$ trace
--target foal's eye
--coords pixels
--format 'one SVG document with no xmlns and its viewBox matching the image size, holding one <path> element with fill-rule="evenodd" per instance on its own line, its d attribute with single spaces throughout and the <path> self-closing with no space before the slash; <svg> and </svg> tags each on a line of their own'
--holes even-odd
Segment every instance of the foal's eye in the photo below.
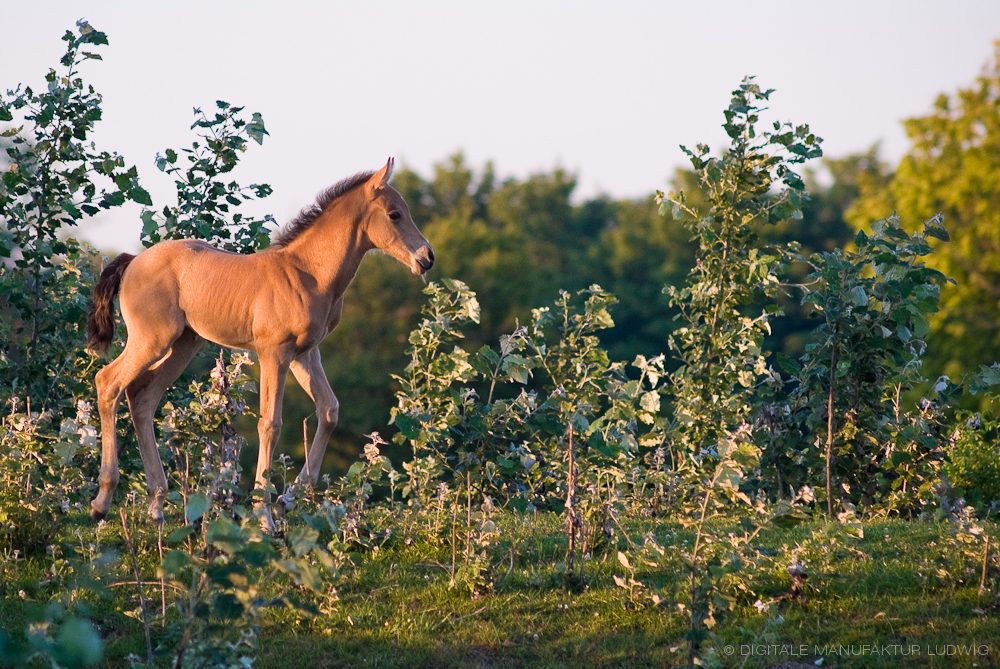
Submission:
<svg viewBox="0 0 1000 669">
<path fill-rule="evenodd" d="M 394 222 L 398 222 L 401 218 L 401 213 L 398 211 L 391 211 L 388 215 L 390 219 Z"/>
</svg>

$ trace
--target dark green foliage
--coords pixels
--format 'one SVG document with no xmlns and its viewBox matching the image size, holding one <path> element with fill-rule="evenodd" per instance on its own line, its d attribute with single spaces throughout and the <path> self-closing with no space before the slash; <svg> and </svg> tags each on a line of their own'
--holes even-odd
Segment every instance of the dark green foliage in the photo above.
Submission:
<svg viewBox="0 0 1000 669">
<path fill-rule="evenodd" d="M 411 476 L 403 494 L 427 505 L 437 479 L 449 471 L 448 480 L 458 480 L 471 470 L 480 495 L 492 495 L 502 504 L 521 508 L 561 508 L 566 497 L 564 452 L 567 426 L 572 425 L 578 438 L 580 480 L 590 481 L 589 467 L 594 467 L 593 477 L 604 467 L 622 468 L 638 455 L 640 426 L 653 424 L 660 398 L 654 390 L 662 376 L 662 360 L 636 360 L 637 380 L 629 380 L 624 363 L 612 362 L 597 340 L 597 333 L 613 326 L 608 308 L 614 299 L 597 285 L 572 296 L 564 291 L 552 306 L 533 310 L 532 323 L 500 338 L 498 349 L 485 344 L 474 353 L 453 344 L 463 336 L 463 326 L 478 317 L 478 301 L 463 283 L 449 280 L 425 289 L 430 297 L 423 321 L 411 335 L 411 361 L 399 381 L 398 406 L 393 412 L 393 422 L 399 430 L 395 440 L 408 446 L 414 457 L 406 464 Z M 421 463 L 435 462 L 419 475 L 412 468 Z"/>
<path fill-rule="evenodd" d="M 984 365 L 966 381 L 969 393 L 979 399 L 983 409 L 980 413 L 960 414 L 950 438 L 951 445 L 944 470 L 956 493 L 972 504 L 983 514 L 994 514 L 1000 506 L 1000 432 L 1000 362 L 989 366 Z"/>
<path fill-rule="evenodd" d="M 984 419 L 979 414 L 967 415 L 965 426 L 959 425 L 954 443 L 948 452 L 949 462 L 944 469 L 957 494 L 962 496 L 983 513 L 995 511 L 1000 503 L 1000 442 L 1000 424 L 995 420 Z"/>
<path fill-rule="evenodd" d="M 43 554 L 54 535 L 59 531 L 63 518 L 73 509 L 83 508 L 83 499 L 94 489 L 98 457 L 96 418 L 88 402 L 80 400 L 75 417 L 59 420 L 50 412 L 31 411 L 15 399 L 7 406 L 8 412 L 0 420 L 0 459 L 4 464 L 0 488 L 0 552 L 19 551 L 27 555 Z"/>
<path fill-rule="evenodd" d="M 35 629 L 23 639 L 13 637 L 5 630 L 0 630 L 0 666 L 23 666 L 44 659 L 49 661 L 52 666 L 73 669 L 93 666 L 99 663 L 103 655 L 104 643 L 91 621 L 75 617 L 67 617 L 59 607 L 48 607 L 45 613 L 45 619 L 34 624 Z"/>
<path fill-rule="evenodd" d="M 905 233 L 896 218 L 875 223 L 870 234 L 858 232 L 853 250 L 838 250 L 794 257 L 813 269 L 805 279 L 803 302 L 820 321 L 797 364 L 786 361 L 784 366 L 794 374 L 795 387 L 783 414 L 791 417 L 799 445 L 774 459 L 786 485 L 794 488 L 810 480 L 803 467 L 817 466 L 816 457 L 823 461 L 830 513 L 841 495 L 855 504 L 869 502 L 905 480 L 909 489 L 904 497 L 917 504 L 904 510 L 913 511 L 933 499 L 941 440 L 930 414 L 911 422 L 908 408 L 901 405 L 903 395 L 922 380 L 920 365 L 925 351 L 930 317 L 935 313 L 946 276 L 924 265 L 923 258 L 931 253 L 930 238 L 948 239 L 939 217 L 928 220 L 922 233 Z"/>
<path fill-rule="evenodd" d="M 62 40 L 67 44 L 58 69 L 48 70 L 42 89 L 19 85 L 0 96 L 0 121 L 14 124 L 3 130 L 7 166 L 0 178 L 0 338 L 0 374 L 8 391 L 33 399 L 35 410 L 50 407 L 57 398 L 68 398 L 81 392 L 86 358 L 82 353 L 82 331 L 91 279 L 91 252 L 71 238 L 65 240 L 60 233 L 101 211 L 122 205 L 128 200 L 147 202 L 149 195 L 138 183 L 137 171 L 115 152 L 98 151 L 89 137 L 102 115 L 100 94 L 82 78 L 80 71 L 87 60 L 101 60 L 95 49 L 108 43 L 106 35 L 81 20 L 75 31 L 67 31 Z M 72 410 L 71 403 L 58 409 Z"/>
</svg>

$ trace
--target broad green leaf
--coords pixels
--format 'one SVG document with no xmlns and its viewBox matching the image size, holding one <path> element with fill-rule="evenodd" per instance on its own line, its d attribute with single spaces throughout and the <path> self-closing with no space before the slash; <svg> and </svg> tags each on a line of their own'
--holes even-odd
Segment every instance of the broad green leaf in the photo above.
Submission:
<svg viewBox="0 0 1000 669">
<path fill-rule="evenodd" d="M 303 556 L 311 550 L 316 544 L 319 535 L 317 531 L 309 527 L 300 526 L 295 528 L 288 534 L 288 543 L 294 554 L 299 557 Z"/>
<path fill-rule="evenodd" d="M 651 413 L 657 413 L 660 409 L 660 395 L 655 391 L 648 391 L 643 394 L 640 399 L 640 405 L 642 409 Z"/>
<path fill-rule="evenodd" d="M 232 554 L 240 550 L 246 542 L 246 538 L 241 529 L 234 521 L 228 518 L 222 517 L 213 520 L 209 523 L 206 532 L 206 540 L 209 544 L 221 549 L 228 553 Z"/>
<path fill-rule="evenodd" d="M 265 127 L 261 114 L 257 113 L 253 113 L 251 122 L 246 127 L 248 135 L 258 144 L 262 144 L 264 136 L 269 134 Z"/>
<path fill-rule="evenodd" d="M 512 380 L 523 385 L 528 383 L 529 377 L 529 370 L 522 365 L 505 365 L 507 373 Z"/>
<path fill-rule="evenodd" d="M 153 204 L 152 200 L 148 192 L 143 187 L 136 186 L 129 191 L 129 198 L 135 202 L 148 206 L 152 206 Z"/>
<path fill-rule="evenodd" d="M 210 507 L 210 501 L 203 493 L 194 493 L 187 498 L 186 517 L 188 523 L 192 523 L 200 519 Z"/>
<path fill-rule="evenodd" d="M 61 666 L 70 667 L 83 667 L 95 665 L 100 662 L 103 654 L 103 642 L 91 622 L 80 618 L 71 618 L 63 623 L 56 638 L 53 654 L 54 658 Z"/>
<path fill-rule="evenodd" d="M 863 287 L 861 286 L 855 286 L 850 292 L 850 298 L 853 305 L 857 307 L 863 307 L 868 305 L 869 299 Z"/>
<path fill-rule="evenodd" d="M 164 539 L 167 545 L 175 546 L 181 543 L 193 534 L 195 530 L 194 526 L 190 525 L 184 525 L 173 530 Z"/>
<path fill-rule="evenodd" d="M 146 238 L 152 238 L 158 227 L 158 225 L 155 219 L 155 213 L 151 210 L 144 210 L 140 215 L 140 219 L 142 222 L 142 236 Z"/>
<path fill-rule="evenodd" d="M 938 215 L 926 222 L 924 230 L 925 234 L 931 237 L 944 241 L 950 241 L 950 236 L 947 230 L 944 226 L 942 217 Z"/>
<path fill-rule="evenodd" d="M 165 555 L 161 565 L 164 573 L 170 576 L 176 576 L 185 568 L 190 561 L 188 554 L 180 550 L 172 550 Z"/>
</svg>

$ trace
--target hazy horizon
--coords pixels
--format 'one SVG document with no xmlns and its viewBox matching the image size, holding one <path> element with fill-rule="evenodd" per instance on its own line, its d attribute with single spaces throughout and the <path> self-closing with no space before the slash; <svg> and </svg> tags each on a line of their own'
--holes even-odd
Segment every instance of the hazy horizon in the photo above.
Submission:
<svg viewBox="0 0 1000 669">
<path fill-rule="evenodd" d="M 103 62 L 87 63 L 82 75 L 104 94 L 104 118 L 94 135 L 99 147 L 118 151 L 136 166 L 157 207 L 172 199 L 172 182 L 152 165 L 156 152 L 190 144 L 191 109 L 222 99 L 262 113 L 270 134 L 262 146 L 252 146 L 235 176 L 242 182 L 270 182 L 276 193 L 253 209 L 286 221 L 320 189 L 351 173 L 380 166 L 389 154 L 424 175 L 453 152 L 462 151 L 473 168 L 493 160 L 499 177 L 519 177 L 560 166 L 579 177 L 578 196 L 640 197 L 664 187 L 675 168 L 685 163 L 677 144 L 722 143 L 721 110 L 743 75 L 754 74 L 763 86 L 777 89 L 771 104 L 774 118 L 810 124 L 830 157 L 859 152 L 881 141 L 883 158 L 895 163 L 907 146 L 900 120 L 929 111 L 936 95 L 970 84 L 992 56 L 992 41 L 1000 35 L 1000 2 L 966 2 L 946 9 L 934 2 L 840 3 L 823 6 L 774 1 L 735 6 L 717 2 L 693 6 L 662 3 L 573 4 L 571 13 L 558 4 L 510 2 L 501 8 L 450 2 L 272 6 L 258 2 L 201 6 L 186 1 L 166 7 L 110 2 L 93 3 L 86 11 L 67 1 L 4 7 L 9 30 L 0 65 L 0 88 L 39 83 L 62 52 L 61 34 L 82 16 L 110 36 Z M 108 251 L 138 249 L 139 206 L 128 205 L 84 226 L 77 235 Z"/>
</svg>

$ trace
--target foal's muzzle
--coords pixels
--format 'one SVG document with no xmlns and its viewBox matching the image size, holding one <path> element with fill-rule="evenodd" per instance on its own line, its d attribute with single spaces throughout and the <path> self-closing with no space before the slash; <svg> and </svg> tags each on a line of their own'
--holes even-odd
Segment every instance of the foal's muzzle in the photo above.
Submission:
<svg viewBox="0 0 1000 669">
<path fill-rule="evenodd" d="M 426 245 L 418 250 L 415 254 L 415 258 L 418 264 L 424 272 L 430 271 L 434 263 L 434 253 L 430 246 Z"/>
</svg>

